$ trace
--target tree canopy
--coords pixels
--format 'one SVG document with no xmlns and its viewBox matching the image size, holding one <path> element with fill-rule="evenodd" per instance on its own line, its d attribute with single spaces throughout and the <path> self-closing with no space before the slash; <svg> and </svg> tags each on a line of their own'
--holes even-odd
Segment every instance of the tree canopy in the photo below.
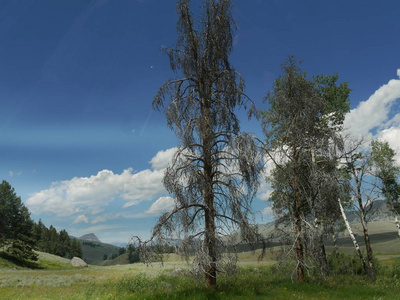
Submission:
<svg viewBox="0 0 400 300">
<path fill-rule="evenodd" d="M 262 124 L 266 138 L 264 146 L 267 154 L 273 162 L 275 168 L 270 179 L 274 190 L 270 199 L 273 203 L 273 208 L 281 220 L 294 223 L 293 243 L 297 261 L 297 281 L 305 281 L 304 269 L 305 261 L 304 254 L 305 240 L 310 237 L 310 231 L 305 229 L 312 227 L 319 231 L 317 243 L 321 249 L 320 261 L 324 276 L 326 276 L 327 262 L 323 245 L 321 228 L 323 224 L 331 223 L 335 214 L 328 214 L 326 210 L 335 208 L 337 202 L 331 194 L 338 189 L 338 185 L 330 180 L 330 175 L 336 166 L 334 151 L 342 146 L 337 134 L 340 130 L 343 122 L 345 113 L 349 110 L 349 101 L 348 97 L 350 90 L 346 83 L 337 83 L 338 75 L 319 75 L 310 80 L 306 78 L 306 73 L 302 72 L 294 56 L 290 56 L 282 66 L 283 74 L 275 81 L 272 92 L 267 93 L 266 99 L 270 105 L 269 109 L 263 112 L 263 120 Z"/>
<path fill-rule="evenodd" d="M 6 252 L 14 256 L 19 259 L 29 259 L 34 260 L 38 259 L 33 250 L 36 241 L 32 237 L 32 230 L 34 222 L 31 220 L 29 211 L 21 201 L 21 198 L 17 196 L 14 189 L 7 181 L 3 180 L 0 186 L 0 244 Z"/>
</svg>

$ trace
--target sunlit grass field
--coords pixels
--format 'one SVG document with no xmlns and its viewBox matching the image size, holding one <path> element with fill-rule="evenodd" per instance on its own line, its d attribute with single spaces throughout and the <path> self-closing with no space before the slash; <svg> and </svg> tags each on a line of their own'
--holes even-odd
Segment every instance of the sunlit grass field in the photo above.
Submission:
<svg viewBox="0 0 400 300">
<path fill-rule="evenodd" d="M 165 262 L 147 265 L 142 263 L 108 266 L 97 266 L 91 265 L 87 268 L 74 268 L 69 264 L 69 260 L 45 253 L 39 253 L 38 269 L 30 269 L 18 266 L 0 257 L 0 299 L 377 299 L 400 299 L 400 240 L 396 239 L 389 240 L 377 238 L 373 246 L 378 263 L 378 278 L 376 282 L 370 282 L 363 275 L 357 274 L 338 275 L 332 276 L 325 282 L 316 275 L 311 275 L 305 284 L 294 283 L 293 265 L 276 267 L 276 254 L 268 250 L 263 260 L 259 260 L 260 251 L 238 253 L 239 265 L 238 272 L 232 276 L 219 275 L 217 290 L 207 290 L 202 279 L 191 274 L 186 261 L 173 253 L 165 257 Z M 353 246 L 346 243 L 339 247 L 342 253 L 354 254 Z M 314 274 L 318 274 L 318 270 L 314 270 Z M 176 269 L 183 270 L 178 273 Z"/>
</svg>

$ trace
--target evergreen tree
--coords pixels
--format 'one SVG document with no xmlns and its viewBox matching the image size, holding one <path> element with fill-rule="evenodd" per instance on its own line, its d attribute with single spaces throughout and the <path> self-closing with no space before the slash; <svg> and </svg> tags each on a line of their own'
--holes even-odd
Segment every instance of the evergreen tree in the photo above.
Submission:
<svg viewBox="0 0 400 300">
<path fill-rule="evenodd" d="M 129 263 L 135 263 L 140 261 L 139 249 L 134 247 L 133 245 L 129 245 L 128 248 L 128 259 Z"/>
<path fill-rule="evenodd" d="M 34 226 L 34 224 L 30 217 L 29 211 L 21 201 L 21 198 L 17 196 L 14 189 L 7 181 L 3 180 L 0 186 L 0 246 L 3 246 L 3 250 L 16 257 L 19 259 L 29 259 L 36 260 L 37 256 L 33 253 L 33 248 L 35 244 L 35 240 L 32 235 Z"/>
<path fill-rule="evenodd" d="M 73 257 L 77 257 L 82 258 L 83 253 L 82 252 L 82 247 L 80 242 L 76 239 L 71 239 L 70 244 L 70 254 L 71 258 Z"/>
<path fill-rule="evenodd" d="M 61 230 L 59 233 L 59 255 L 63 257 L 67 256 L 67 255 L 70 251 L 70 238 L 68 234 L 65 230 Z"/>
</svg>

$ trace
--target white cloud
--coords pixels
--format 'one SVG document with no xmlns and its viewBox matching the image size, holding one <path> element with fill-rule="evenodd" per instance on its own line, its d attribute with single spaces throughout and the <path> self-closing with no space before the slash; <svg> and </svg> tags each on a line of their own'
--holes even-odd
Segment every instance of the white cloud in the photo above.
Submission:
<svg viewBox="0 0 400 300">
<path fill-rule="evenodd" d="M 118 219 L 124 217 L 119 213 L 115 213 L 113 214 L 105 214 L 97 217 L 91 221 L 92 224 L 103 223 L 107 221 L 112 220 Z"/>
<path fill-rule="evenodd" d="M 370 96 L 368 100 L 360 102 L 357 108 L 351 110 L 351 112 L 347 115 L 344 123 L 345 127 L 349 129 L 352 134 L 356 136 L 362 135 L 367 136 L 371 136 L 373 130 L 378 128 L 388 121 L 392 105 L 400 98 L 400 79 L 392 79 L 386 84 L 380 87 L 374 94 Z M 397 73 L 400 77 L 400 68 Z"/>
<path fill-rule="evenodd" d="M 166 168 L 171 161 L 172 161 L 173 157 L 177 151 L 179 149 L 175 147 L 173 148 L 171 148 L 164 151 L 159 151 L 156 155 L 156 156 L 152 158 L 150 162 L 154 170 L 158 170 Z"/>
<path fill-rule="evenodd" d="M 346 117 L 344 125 L 349 129 L 351 134 L 356 137 L 361 136 L 367 137 L 367 140 L 374 139 L 386 140 L 392 148 L 396 150 L 397 154 L 396 158 L 398 163 L 400 163 L 400 114 L 398 113 L 393 116 L 393 107 L 396 107 L 397 102 L 400 98 L 400 79 L 392 79 L 386 84 L 382 86 L 366 101 L 360 102 L 357 108 L 353 109 Z M 398 69 L 397 74 L 400 78 L 400 69 Z"/>
<path fill-rule="evenodd" d="M 379 140 L 383 140 L 388 142 L 390 147 L 396 151 L 396 154 L 395 158 L 396 162 L 400 165 L 400 126 L 396 126 L 398 127 L 393 127 L 386 129 L 382 130 L 377 136 Z"/>
<path fill-rule="evenodd" d="M 155 201 L 145 213 L 148 214 L 155 215 L 159 215 L 167 211 L 170 211 L 174 206 L 174 199 L 170 197 L 161 197 Z"/>
<path fill-rule="evenodd" d="M 171 160 L 177 149 L 178 148 L 172 148 L 164 151 L 160 151 L 154 156 L 150 162 L 152 165 L 153 169 L 147 169 L 139 172 L 135 172 L 130 168 L 125 170 L 120 174 L 115 174 L 109 170 L 103 170 L 89 177 L 76 177 L 69 180 L 53 182 L 50 188 L 33 194 L 25 203 L 33 213 L 51 212 L 57 216 L 71 216 L 77 214 L 86 214 L 95 215 L 105 210 L 106 206 L 110 204 L 115 198 L 121 198 L 127 202 L 122 206 L 125 208 L 138 204 L 143 201 L 150 201 L 161 197 L 167 194 L 162 182 L 164 174 L 164 169 Z M 94 224 L 117 218 L 108 215 L 96 217 L 92 222 Z M 151 212 L 156 211 L 156 205 L 148 211 Z M 168 203 L 160 200 L 159 205 Z"/>
<path fill-rule="evenodd" d="M 86 216 L 84 215 L 79 215 L 75 220 L 73 223 L 74 224 L 84 223 L 88 223 L 88 220 Z"/>
<path fill-rule="evenodd" d="M 166 194 L 162 182 L 164 170 L 145 170 L 140 172 L 134 173 L 132 169 L 126 169 L 120 174 L 115 174 L 109 170 L 103 170 L 92 176 L 88 177 L 76 177 L 66 181 L 54 182 L 50 188 L 34 194 L 25 202 L 33 213 L 36 213 L 45 211 L 54 213 L 58 216 L 69 216 L 78 213 L 96 214 L 104 210 L 104 208 L 116 198 L 119 197 L 127 201 L 124 207 L 135 205 L 143 201 L 148 201 Z"/>
</svg>

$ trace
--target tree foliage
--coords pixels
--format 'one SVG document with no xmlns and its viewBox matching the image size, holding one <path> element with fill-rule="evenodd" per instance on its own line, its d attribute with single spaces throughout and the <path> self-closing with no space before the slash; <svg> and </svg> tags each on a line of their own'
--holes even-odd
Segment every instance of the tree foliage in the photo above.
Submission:
<svg viewBox="0 0 400 300">
<path fill-rule="evenodd" d="M 48 228 L 44 225 L 40 219 L 39 219 L 38 223 L 34 223 L 33 228 L 33 236 L 36 241 L 36 246 L 35 248 L 39 251 L 45 252 L 67 258 L 78 257 L 82 258 L 82 248 L 81 243 L 77 240 L 70 237 L 66 230 L 62 230 L 58 232 L 51 224 Z"/>
<path fill-rule="evenodd" d="M 28 259 L 36 261 L 37 257 L 33 251 L 35 241 L 32 237 L 32 233 L 33 221 L 31 220 L 29 211 L 22 202 L 20 197 L 17 196 L 14 189 L 7 181 L 3 180 L 0 186 L 0 246 L 3 246 L 4 251 L 19 259 L 24 260 Z"/>
<path fill-rule="evenodd" d="M 379 185 L 382 195 L 387 201 L 391 210 L 395 214 L 400 214 L 400 188 L 399 179 L 400 169 L 399 165 L 395 162 L 395 151 L 389 146 L 388 142 L 384 141 L 378 141 L 376 140 L 371 142 L 371 152 L 370 163 L 374 170 L 374 175 L 380 180 Z"/>
<path fill-rule="evenodd" d="M 13 187 L 8 182 L 3 180 L 0 186 L 0 245 L 6 253 L 20 260 L 36 260 L 37 256 L 33 250 L 37 250 L 57 255 L 59 256 L 72 258 L 73 256 L 82 257 L 82 251 L 80 243 L 74 239 L 71 239 L 66 231 L 62 230 L 58 233 L 56 229 L 51 225 L 48 229 L 40 220 L 36 224 L 30 217 L 30 213 L 26 206 L 22 203 L 21 198 L 17 196 Z"/>
<path fill-rule="evenodd" d="M 197 253 L 196 265 L 205 272 L 207 286 L 212 287 L 216 284 L 217 270 L 222 270 L 220 251 L 216 241 L 224 234 L 228 233 L 232 225 L 240 228 L 244 238 L 248 240 L 255 237 L 255 228 L 250 225 L 249 218 L 251 214 L 250 205 L 258 186 L 258 172 L 261 167 L 257 149 L 252 137 L 247 134 L 240 134 L 239 118 L 235 115 L 238 108 L 249 108 L 249 116 L 256 112 L 255 108 L 244 93 L 244 81 L 230 64 L 229 57 L 232 51 L 233 31 L 235 27 L 231 11 L 232 5 L 230 0 L 203 0 L 203 14 L 199 20 L 195 19 L 189 8 L 190 0 L 179 0 L 177 6 L 179 18 L 177 26 L 179 37 L 175 47 L 165 50 L 169 57 L 172 70 L 176 72 L 178 78 L 169 80 L 161 87 L 152 105 L 155 109 L 164 109 L 169 127 L 174 130 L 179 139 L 180 145 L 171 165 L 167 168 L 164 178 L 164 186 L 175 198 L 175 206 L 172 211 L 161 216 L 153 231 L 154 235 L 161 238 L 177 232 L 181 229 L 187 242 L 202 238 L 204 242 Z M 181 227 L 175 228 L 178 223 Z"/>
<path fill-rule="evenodd" d="M 327 276 L 327 262 L 323 242 L 323 227 L 333 223 L 339 214 L 328 214 L 329 210 L 337 211 L 337 201 L 333 196 L 338 191 L 339 187 L 336 181 L 331 179 L 336 167 L 337 150 L 343 147 L 338 133 L 341 129 L 345 114 L 349 109 L 348 97 L 350 90 L 346 83 L 337 83 L 338 78 L 337 73 L 331 76 L 319 75 L 310 80 L 306 78 L 306 73 L 301 71 L 295 58 L 291 55 L 282 66 L 283 74 L 274 83 L 273 91 L 268 93 L 266 97 L 270 106 L 269 110 L 263 112 L 263 127 L 266 138 L 265 145 L 266 152 L 273 162 L 275 167 L 270 180 L 274 190 L 270 199 L 279 222 L 288 222 L 293 224 L 293 247 L 297 261 L 296 273 L 298 281 L 304 281 L 305 250 L 311 250 L 310 246 L 305 249 L 307 240 L 314 240 L 314 234 L 316 247 L 313 254 L 319 258 L 322 275 Z"/>
</svg>

